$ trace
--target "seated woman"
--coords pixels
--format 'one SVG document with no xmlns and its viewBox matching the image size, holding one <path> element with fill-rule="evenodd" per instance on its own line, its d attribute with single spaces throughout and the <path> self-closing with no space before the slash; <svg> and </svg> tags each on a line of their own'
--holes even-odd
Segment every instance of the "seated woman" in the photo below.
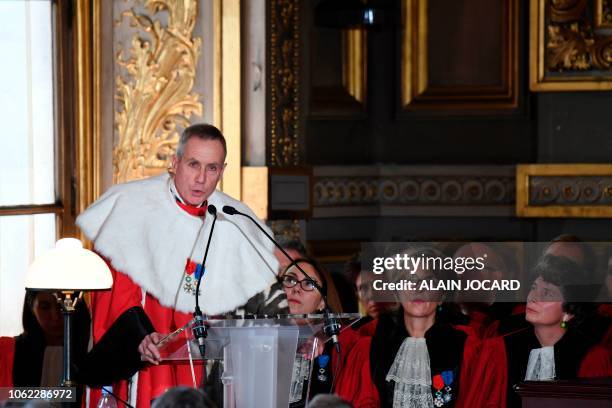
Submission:
<svg viewBox="0 0 612 408">
<path fill-rule="evenodd" d="M 575 282 L 580 282 L 581 268 L 568 258 L 546 255 L 537 264 L 534 271 L 535 280 L 527 297 L 526 319 L 531 325 L 527 328 L 505 336 L 486 340 L 483 344 L 478 366 L 474 371 L 475 379 L 470 395 L 475 398 L 471 400 L 472 406 L 487 407 L 521 407 L 520 397 L 513 390 L 514 385 L 524 380 L 537 381 L 586 377 L 611 376 L 610 352 L 600 345 L 593 346 L 594 342 L 579 331 L 580 322 L 584 316 L 586 304 L 569 301 L 579 299 L 581 289 Z"/>
<path fill-rule="evenodd" d="M 324 313 L 326 305 L 324 295 L 326 297 L 330 312 L 335 313 L 341 312 L 340 301 L 330 276 L 328 272 L 314 260 L 306 257 L 302 257 L 289 264 L 281 276 L 281 280 L 287 297 L 289 308 L 291 314 L 303 314 Z M 332 348 L 331 342 L 326 342 L 322 354 L 315 358 L 310 385 L 310 397 L 320 393 L 330 393 L 332 383 L 332 364 L 331 360 Z M 292 407 L 303 406 L 308 377 L 310 372 L 308 360 L 300 357 L 296 359 L 292 378 L 292 385 L 290 399 Z M 298 269 L 296 265 L 303 269 L 308 276 Z M 317 287 L 321 288 L 320 292 Z"/>
<path fill-rule="evenodd" d="M 468 383 L 471 364 L 478 347 L 478 339 L 463 330 L 452 326 L 439 317 L 443 301 L 453 294 L 442 291 L 429 291 L 407 290 L 397 293 L 400 305 L 397 311 L 380 316 L 373 336 L 363 338 L 353 347 L 339 376 L 336 393 L 350 402 L 356 407 L 453 407 L 464 406 L 464 385 Z M 398 271 L 395 281 L 402 279 L 412 280 L 418 289 L 423 281 L 436 282 L 453 278 L 454 272 L 441 269 L 439 263 L 433 263 L 425 267 L 418 268 L 413 276 L 408 271 Z M 445 257 L 442 253 L 430 247 L 415 248 L 405 251 L 406 256 Z"/>
<path fill-rule="evenodd" d="M 27 292 L 25 297 L 22 318 L 24 332 L 16 337 L 0 337 L 0 386 L 7 387 L 58 386 L 62 380 L 63 346 L 63 320 L 60 308 L 53 294 L 46 292 Z M 84 302 L 79 302 L 74 318 L 73 357 L 73 363 L 86 353 L 89 337 L 90 317 Z"/>
</svg>

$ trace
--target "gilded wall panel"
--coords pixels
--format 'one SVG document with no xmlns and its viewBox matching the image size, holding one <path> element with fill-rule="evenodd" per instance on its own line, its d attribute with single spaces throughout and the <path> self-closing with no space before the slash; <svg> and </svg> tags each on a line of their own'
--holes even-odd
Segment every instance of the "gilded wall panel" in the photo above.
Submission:
<svg viewBox="0 0 612 408">
<path fill-rule="evenodd" d="M 115 106 L 115 118 L 116 138 L 113 150 L 113 182 L 118 183 L 149 176 L 165 170 L 169 165 L 178 140 L 180 129 L 188 126 L 193 115 L 202 116 L 203 108 L 200 95 L 193 90 L 202 39 L 194 34 L 199 2 L 178 0 L 142 0 L 120 10 L 121 5 L 117 4 L 114 26 L 118 28 L 126 24 L 130 26 L 129 44 L 118 41 L 116 45 Z"/>
<path fill-rule="evenodd" d="M 516 181 L 516 189 L 517 193 L 516 208 L 517 216 L 526 217 L 612 217 L 612 165 L 602 164 L 535 164 L 517 166 Z"/>
<path fill-rule="evenodd" d="M 612 35 L 609 30 L 612 26 L 611 0 L 590 1 L 586 0 L 532 0 L 530 14 L 530 88 L 535 91 L 598 90 L 612 90 Z"/>
<path fill-rule="evenodd" d="M 268 12 L 268 74 L 268 133 L 269 137 L 268 162 L 271 166 L 288 166 L 302 164 L 304 159 L 300 142 L 300 0 L 272 0 L 267 2 Z"/>
</svg>

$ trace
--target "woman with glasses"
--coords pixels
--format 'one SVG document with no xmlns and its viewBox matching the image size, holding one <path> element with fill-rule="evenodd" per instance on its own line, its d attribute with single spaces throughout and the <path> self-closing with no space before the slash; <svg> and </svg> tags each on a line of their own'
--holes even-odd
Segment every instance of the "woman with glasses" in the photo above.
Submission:
<svg viewBox="0 0 612 408">
<path fill-rule="evenodd" d="M 328 301 L 335 304 L 330 305 L 330 309 L 339 310 L 339 304 L 335 290 L 335 288 L 328 283 L 330 281 L 329 274 L 325 271 L 312 260 L 305 258 L 298 258 L 294 262 L 289 264 L 281 277 L 283 286 L 287 297 L 289 307 L 291 314 L 301 314 L 320 313 L 324 311 L 326 305 L 325 303 L 324 294 L 328 295 Z M 298 266 L 308 275 L 306 275 L 296 266 Z"/>
<path fill-rule="evenodd" d="M 466 406 L 465 384 L 469 383 L 469 376 L 479 342 L 476 337 L 459 328 L 452 326 L 443 319 L 443 301 L 452 298 L 450 291 L 432 291 L 409 290 L 395 292 L 399 305 L 396 311 L 379 316 L 373 336 L 360 339 L 348 355 L 346 364 L 339 375 L 336 393 L 353 404 L 356 408 L 373 407 L 405 407 L 418 408 Z M 420 267 L 412 274 L 406 271 L 389 271 L 392 281 L 409 280 L 418 286 L 424 281 L 435 282 L 452 279 L 454 273 L 443 269 L 435 263 L 427 267 Z M 410 257 L 445 257 L 442 253 L 431 247 L 410 247 L 401 254 Z"/>
<path fill-rule="evenodd" d="M 326 298 L 330 313 L 337 313 L 341 312 L 340 302 L 329 273 L 314 260 L 306 257 L 302 257 L 289 264 L 281 276 L 281 280 L 287 297 L 289 308 L 291 314 L 314 314 L 323 313 L 326 308 Z M 331 341 L 324 345 L 322 353 L 313 360 L 312 374 L 309 378 L 311 372 L 308 359 L 298 356 L 294 365 L 290 398 L 291 407 L 304 407 L 306 391 L 310 380 L 310 398 L 320 393 L 330 393 L 333 381 L 332 352 Z"/>
<path fill-rule="evenodd" d="M 612 376 L 611 352 L 601 345 L 594 345 L 595 340 L 584 335 L 580 330 L 580 322 L 586 315 L 589 304 L 575 302 L 579 300 L 585 301 L 589 295 L 581 287 L 580 282 L 586 282 L 583 270 L 570 259 L 546 254 L 538 263 L 534 270 L 535 279 L 528 294 L 525 318 L 529 324 L 527 328 L 505 336 L 489 339 L 484 342 L 478 365 L 474 372 L 473 391 L 473 406 L 508 408 L 521 406 L 520 396 L 512 389 L 514 385 L 523 381 L 541 381 L 587 377 Z"/>
</svg>

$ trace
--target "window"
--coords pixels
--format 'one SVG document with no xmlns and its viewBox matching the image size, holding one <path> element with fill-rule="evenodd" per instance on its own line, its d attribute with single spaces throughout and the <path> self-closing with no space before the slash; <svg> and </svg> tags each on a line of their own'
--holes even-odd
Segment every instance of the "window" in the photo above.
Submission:
<svg viewBox="0 0 612 408">
<path fill-rule="evenodd" d="M 58 46 L 65 36 L 55 29 L 59 11 L 53 0 L 26 1 L 18 0 L 2 0 L 0 4 L 0 48 L 4 60 L 0 67 L 0 121 L 3 125 L 0 137 L 3 157 L 0 161 L 0 336 L 13 336 L 22 332 L 21 316 L 24 293 L 24 278 L 27 268 L 35 256 L 51 248 L 67 222 L 72 222 L 69 215 L 70 194 L 66 194 L 66 180 L 70 180 L 64 132 L 59 131 L 64 111 L 59 109 L 58 96 L 61 92 L 56 79 L 64 66 Z"/>
</svg>

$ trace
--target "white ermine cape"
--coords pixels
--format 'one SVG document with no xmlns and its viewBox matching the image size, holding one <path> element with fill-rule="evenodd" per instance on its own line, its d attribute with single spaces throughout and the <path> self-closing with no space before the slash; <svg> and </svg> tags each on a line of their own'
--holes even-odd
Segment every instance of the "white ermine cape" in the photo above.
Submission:
<svg viewBox="0 0 612 408">
<path fill-rule="evenodd" d="M 201 217 L 192 216 L 179 207 L 170 189 L 171 177 L 164 175 L 113 186 L 100 198 L 78 217 L 77 223 L 88 239 L 92 240 L 96 251 L 109 260 L 115 269 L 126 274 L 145 291 L 157 298 L 162 305 L 183 312 L 192 313 L 195 305 L 194 295 L 185 290 L 185 269 L 188 258 L 201 264 L 213 219 L 208 213 L 203 222 Z M 245 217 L 238 215 L 228 216 L 222 212 L 223 205 L 229 205 L 257 219 L 253 212 L 244 204 L 219 191 L 215 191 L 208 199 L 208 203 L 216 206 L 218 216 L 208 254 L 200 289 L 200 306 L 203 313 L 213 315 L 231 311 L 247 302 L 249 298 L 269 287 L 274 281 L 278 268 L 278 263 L 273 253 L 273 244 Z"/>
</svg>

